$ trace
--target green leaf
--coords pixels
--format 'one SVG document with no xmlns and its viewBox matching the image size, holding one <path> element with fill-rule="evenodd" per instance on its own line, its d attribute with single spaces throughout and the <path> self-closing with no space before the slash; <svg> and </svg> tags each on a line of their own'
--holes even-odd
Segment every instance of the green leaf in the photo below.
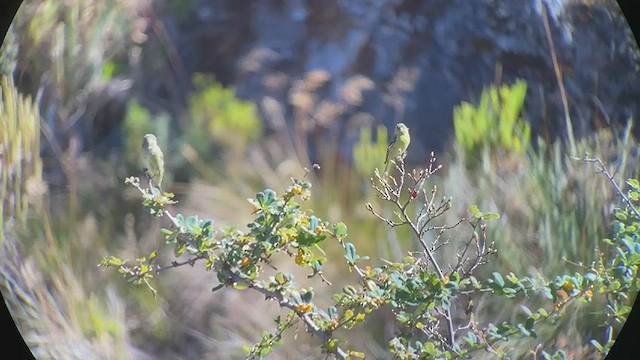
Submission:
<svg viewBox="0 0 640 360">
<path fill-rule="evenodd" d="M 113 256 L 110 256 L 107 261 L 107 265 L 109 266 L 113 266 L 118 267 L 123 265 L 127 263 L 126 262 L 117 257 Z"/>
<path fill-rule="evenodd" d="M 261 357 L 265 357 L 272 352 L 273 348 L 272 346 L 266 346 L 260 351 L 260 355 Z"/>
<path fill-rule="evenodd" d="M 328 309 L 328 315 L 333 319 L 337 318 L 338 316 L 338 312 L 336 307 L 334 306 L 330 306 Z"/>
<path fill-rule="evenodd" d="M 628 185 L 633 188 L 637 190 L 640 190 L 640 181 L 639 181 L 636 179 L 631 178 L 626 181 L 627 185 Z"/>
<path fill-rule="evenodd" d="M 533 332 L 535 323 L 535 320 L 532 318 L 528 318 L 525 322 L 524 326 L 528 329 L 528 330 Z"/>
<path fill-rule="evenodd" d="M 310 219 L 310 228 L 312 232 L 316 232 L 315 231 L 319 224 L 319 219 L 315 216 L 311 216 Z"/>
<path fill-rule="evenodd" d="M 521 304 L 520 307 L 523 312 L 528 316 L 531 316 L 532 315 L 532 311 L 527 307 L 526 306 Z"/>
<path fill-rule="evenodd" d="M 271 205 L 272 203 L 276 201 L 276 192 L 270 189 L 267 189 L 257 194 L 257 198 L 258 202 L 263 206 L 261 207 L 267 207 Z"/>
<path fill-rule="evenodd" d="M 335 225 L 334 236 L 339 239 L 345 237 L 347 234 L 347 226 L 342 222 L 340 222 Z"/>
<path fill-rule="evenodd" d="M 309 290 L 301 296 L 302 301 L 305 303 L 309 303 L 312 301 L 314 294 L 315 293 L 311 290 Z"/>
<path fill-rule="evenodd" d="M 500 215 L 496 213 L 483 213 L 482 218 L 482 219 L 486 221 L 490 221 L 500 219 Z"/>
<path fill-rule="evenodd" d="M 589 341 L 601 354 L 604 350 L 603 346 L 595 339 L 593 339 Z"/>
<path fill-rule="evenodd" d="M 234 283 L 233 285 L 234 289 L 239 290 L 245 290 L 249 288 L 249 285 L 245 283 Z"/>
<path fill-rule="evenodd" d="M 466 338 L 465 336 L 465 341 L 472 347 L 478 344 L 478 338 L 472 331 L 468 332 Z"/>
<path fill-rule="evenodd" d="M 286 276 L 288 274 L 281 273 L 277 273 L 275 276 L 275 281 L 279 284 L 281 285 L 286 283 L 291 279 Z"/>
<path fill-rule="evenodd" d="M 319 235 L 312 231 L 302 228 L 298 234 L 297 242 L 302 246 L 306 247 L 314 245 L 319 243 L 326 239 L 326 235 Z"/>
<path fill-rule="evenodd" d="M 516 296 L 517 292 L 517 291 L 511 288 L 505 287 L 502 289 L 504 294 L 509 298 L 513 298 Z"/>
<path fill-rule="evenodd" d="M 590 272 L 588 272 L 584 277 L 591 282 L 597 281 L 596 280 L 598 276 L 597 275 L 597 274 Z"/>
<path fill-rule="evenodd" d="M 357 257 L 355 245 L 351 243 L 347 243 L 345 246 L 346 253 L 345 257 L 347 261 L 351 263 L 355 263 L 357 261 Z"/>
<path fill-rule="evenodd" d="M 174 248 L 174 254 L 177 258 L 178 257 L 185 253 L 187 249 L 187 248 L 186 244 L 182 244 L 177 246 Z"/>
<path fill-rule="evenodd" d="M 426 354 L 431 355 L 435 355 L 436 351 L 437 353 L 437 348 L 435 344 L 431 342 L 427 342 L 424 347 L 424 350 Z"/>
<path fill-rule="evenodd" d="M 482 216 L 482 212 L 479 209 L 477 205 L 472 205 L 469 209 L 469 211 L 473 216 L 478 218 Z"/>
<path fill-rule="evenodd" d="M 299 304 L 303 304 L 304 302 L 299 292 L 295 291 L 291 291 L 291 296 L 294 301 L 294 303 Z"/>
</svg>

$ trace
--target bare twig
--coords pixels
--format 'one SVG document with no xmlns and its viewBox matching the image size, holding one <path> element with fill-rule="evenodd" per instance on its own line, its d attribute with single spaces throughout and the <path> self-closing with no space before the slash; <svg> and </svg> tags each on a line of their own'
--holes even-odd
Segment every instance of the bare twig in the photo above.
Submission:
<svg viewBox="0 0 640 360">
<path fill-rule="evenodd" d="M 231 275 L 231 280 L 236 283 L 241 283 L 245 284 L 250 288 L 264 295 L 268 299 L 274 299 L 278 301 L 280 307 L 287 308 L 293 311 L 304 323 L 308 331 L 319 338 L 325 344 L 332 340 L 331 332 L 322 330 L 316 325 L 309 313 L 305 313 L 297 308 L 296 304 L 285 298 L 281 292 L 269 290 L 257 283 L 251 282 L 232 272 Z M 335 350 L 336 357 L 340 359 L 347 359 L 349 356 L 348 352 L 338 347 Z"/>
<path fill-rule="evenodd" d="M 577 150 L 575 143 L 574 134 L 568 103 L 567 97 L 562 74 L 558 60 L 556 51 L 548 19 L 548 14 L 549 10 L 546 2 L 542 1 L 542 16 L 548 44 L 549 46 L 555 74 L 559 88 L 564 111 L 568 139 L 573 153 L 575 154 Z"/>
<path fill-rule="evenodd" d="M 640 213 L 636 207 L 633 204 L 630 199 L 626 196 L 618 185 L 615 181 L 612 174 L 608 171 L 605 165 L 599 157 L 593 158 L 589 158 L 587 153 L 583 159 L 578 159 L 586 162 L 595 163 L 598 169 L 609 181 L 613 185 L 616 192 L 621 199 L 631 210 L 639 219 L 640 217 Z"/>
<path fill-rule="evenodd" d="M 460 222 L 455 225 L 429 228 L 427 226 L 430 221 L 448 210 L 450 205 L 448 201 L 443 200 L 437 208 L 433 208 L 433 199 L 437 190 L 432 189 L 432 198 L 429 200 L 427 195 L 422 189 L 425 182 L 435 173 L 441 169 L 442 165 L 435 166 L 436 159 L 435 154 L 431 152 L 428 167 L 418 172 L 414 171 L 408 174 L 406 173 L 404 161 L 394 161 L 395 166 L 399 173 L 398 180 L 393 177 L 386 176 L 382 177 L 376 172 L 376 177 L 380 184 L 380 187 L 372 181 L 374 188 L 384 200 L 392 202 L 398 210 L 394 213 L 399 217 L 399 222 L 395 222 L 376 213 L 370 204 L 367 204 L 367 209 L 390 226 L 408 225 L 420 243 L 425 257 L 434 268 L 440 279 L 444 281 L 447 275 L 443 271 L 440 265 L 435 258 L 434 251 L 426 242 L 424 238 L 426 230 L 437 229 L 441 231 L 457 226 Z M 408 207 L 422 191 L 428 204 L 418 212 L 417 222 L 414 222 L 408 212 Z M 446 320 L 449 336 L 447 348 L 452 347 L 455 343 L 455 331 L 451 309 L 449 308 L 440 314 Z M 405 184 L 405 175 L 414 183 L 407 188 L 409 195 L 406 200 L 401 200 L 401 194 Z M 388 182 L 393 181 L 393 186 Z"/>
</svg>

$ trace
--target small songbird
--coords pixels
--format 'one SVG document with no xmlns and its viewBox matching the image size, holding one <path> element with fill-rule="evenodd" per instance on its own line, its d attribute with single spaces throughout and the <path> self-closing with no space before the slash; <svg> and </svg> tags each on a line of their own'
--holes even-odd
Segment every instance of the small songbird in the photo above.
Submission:
<svg viewBox="0 0 640 360">
<path fill-rule="evenodd" d="M 410 136 L 408 127 L 402 123 L 398 123 L 395 128 L 394 134 L 388 146 L 386 155 L 385 164 L 385 174 L 388 174 L 388 170 L 390 161 L 400 156 L 404 156 L 410 143 Z"/>
<path fill-rule="evenodd" d="M 162 151 L 158 145 L 156 136 L 152 134 L 145 134 L 142 147 L 143 152 L 144 170 L 151 183 L 159 189 L 161 189 L 161 185 L 164 173 L 164 157 Z"/>
</svg>

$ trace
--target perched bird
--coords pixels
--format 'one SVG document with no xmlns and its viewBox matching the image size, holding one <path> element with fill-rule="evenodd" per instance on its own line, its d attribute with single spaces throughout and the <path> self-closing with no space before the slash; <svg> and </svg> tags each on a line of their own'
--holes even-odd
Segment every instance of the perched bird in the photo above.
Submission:
<svg viewBox="0 0 640 360">
<path fill-rule="evenodd" d="M 164 173 L 164 157 L 162 151 L 158 145 L 156 136 L 152 134 L 145 134 L 142 147 L 143 152 L 144 170 L 151 183 L 159 189 L 161 189 L 161 185 Z"/>
<path fill-rule="evenodd" d="M 400 156 L 404 156 L 410 143 L 410 136 L 408 127 L 402 123 L 398 123 L 395 128 L 394 134 L 388 146 L 386 155 L 385 164 L 385 174 L 388 174 L 388 170 L 390 161 Z"/>
</svg>

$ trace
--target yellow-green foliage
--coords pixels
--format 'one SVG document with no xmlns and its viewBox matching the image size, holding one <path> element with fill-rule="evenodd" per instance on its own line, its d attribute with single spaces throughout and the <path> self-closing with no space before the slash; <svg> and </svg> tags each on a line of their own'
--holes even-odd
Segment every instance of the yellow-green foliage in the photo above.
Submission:
<svg viewBox="0 0 640 360">
<path fill-rule="evenodd" d="M 360 132 L 360 139 L 357 144 L 355 144 L 353 152 L 354 156 L 354 163 L 355 167 L 360 174 L 369 178 L 373 173 L 376 167 L 381 168 L 385 158 L 388 140 L 387 130 L 385 126 L 379 125 L 377 128 L 377 134 L 375 142 L 372 139 L 372 129 L 369 127 L 362 128 Z"/>
<path fill-rule="evenodd" d="M 227 89 L 217 82 L 210 76 L 202 74 L 195 74 L 193 80 L 196 90 L 189 98 L 190 110 L 194 123 L 191 127 L 191 139 L 195 140 L 194 147 L 200 151 L 207 149 L 210 144 L 216 143 L 237 154 L 243 151 L 248 143 L 254 142 L 262 136 L 262 123 L 258 116 L 256 106 L 253 102 L 244 101 L 236 97 L 235 92 L 231 89 Z"/>
<path fill-rule="evenodd" d="M 39 155 L 40 147 L 40 115 L 37 107 L 28 96 L 24 97 L 18 93 L 10 78 L 2 77 L 2 84 L 0 90 L 0 176 L 1 180 L 0 197 L 2 201 L 2 207 L 0 207 L 0 224 L 4 227 L 6 218 L 13 217 L 19 221 L 25 218 L 28 206 L 29 192 L 34 190 L 35 185 L 43 186 L 41 182 L 42 176 L 42 163 Z M 0 243 L 3 243 L 3 231 L 0 235 Z"/>
<path fill-rule="evenodd" d="M 454 108 L 454 123 L 456 140 L 464 148 L 467 155 L 472 155 L 483 149 L 494 151 L 501 149 L 518 154 L 524 154 L 530 145 L 530 126 L 521 116 L 521 111 L 523 107 L 527 88 L 526 82 L 519 80 L 512 86 L 504 85 L 500 87 L 493 86 L 483 91 L 478 107 L 466 102 Z"/>
</svg>

